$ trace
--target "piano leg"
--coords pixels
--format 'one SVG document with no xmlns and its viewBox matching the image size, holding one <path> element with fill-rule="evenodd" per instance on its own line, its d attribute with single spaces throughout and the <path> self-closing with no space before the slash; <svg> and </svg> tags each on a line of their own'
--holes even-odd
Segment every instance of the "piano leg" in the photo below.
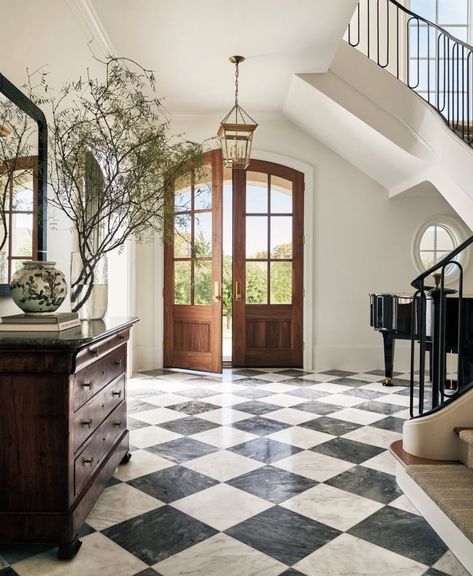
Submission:
<svg viewBox="0 0 473 576">
<path fill-rule="evenodd" d="M 383 382 L 383 386 L 392 386 L 394 352 L 395 344 L 395 340 L 392 333 L 387 331 L 383 331 L 384 352 L 385 368 L 385 379 Z"/>
</svg>

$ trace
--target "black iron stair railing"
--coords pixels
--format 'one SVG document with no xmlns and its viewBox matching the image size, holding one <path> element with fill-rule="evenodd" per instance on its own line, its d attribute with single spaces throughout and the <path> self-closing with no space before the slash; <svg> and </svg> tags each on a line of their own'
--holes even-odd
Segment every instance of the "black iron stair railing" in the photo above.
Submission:
<svg viewBox="0 0 473 576">
<path fill-rule="evenodd" d="M 427 270 L 414 279 L 411 284 L 415 291 L 412 302 L 411 368 L 410 381 L 410 416 L 415 417 L 436 411 L 473 387 L 473 379 L 472 366 L 473 350 L 468 349 L 465 338 L 471 328 L 465 321 L 467 311 L 470 315 L 473 308 L 473 298 L 465 298 L 463 291 L 463 267 L 459 260 L 459 255 L 465 252 L 473 242 L 473 235 Z M 445 288 L 445 277 L 452 267 L 458 268 L 458 289 Z M 447 353 L 456 354 L 456 378 L 447 379 Z M 426 360 L 427 342 L 430 346 L 430 372 L 431 388 L 426 388 Z M 425 286 L 425 278 L 435 276 L 435 287 Z M 427 399 L 426 390 L 431 390 Z"/>
<path fill-rule="evenodd" d="M 360 0 L 347 31 L 346 38 L 350 45 L 357 48 L 382 68 L 388 71 L 423 98 L 441 115 L 451 130 L 469 145 L 473 147 L 473 48 L 436 24 L 411 11 L 395 0 Z"/>
</svg>

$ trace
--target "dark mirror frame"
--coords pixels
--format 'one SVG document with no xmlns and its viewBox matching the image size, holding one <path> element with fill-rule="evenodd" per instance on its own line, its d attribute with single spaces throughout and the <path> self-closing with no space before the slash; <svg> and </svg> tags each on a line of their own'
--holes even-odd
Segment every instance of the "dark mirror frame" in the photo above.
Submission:
<svg viewBox="0 0 473 576">
<path fill-rule="evenodd" d="M 47 164 L 48 142 L 48 131 L 47 122 L 44 114 L 40 108 L 4 76 L 0 72 L 0 93 L 5 96 L 32 119 L 36 122 L 38 129 L 38 148 L 37 152 L 38 164 L 38 199 L 37 203 L 38 211 L 38 216 L 37 223 L 38 229 L 37 260 L 47 260 Z M 10 284 L 0 284 L 0 296 L 10 296 Z"/>
</svg>

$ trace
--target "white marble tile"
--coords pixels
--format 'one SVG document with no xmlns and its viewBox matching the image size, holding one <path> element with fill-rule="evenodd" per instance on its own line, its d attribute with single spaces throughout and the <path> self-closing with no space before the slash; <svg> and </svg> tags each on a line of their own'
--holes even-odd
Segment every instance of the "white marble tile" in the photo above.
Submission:
<svg viewBox="0 0 473 576">
<path fill-rule="evenodd" d="M 161 407 L 165 407 L 189 401 L 189 398 L 181 395 L 170 393 L 167 393 L 159 395 L 144 398 L 143 401 Z"/>
<path fill-rule="evenodd" d="M 271 419 L 293 425 L 297 425 L 320 417 L 319 415 L 313 413 L 295 409 L 291 408 L 282 408 L 282 409 L 267 413 L 263 416 L 266 418 Z"/>
<path fill-rule="evenodd" d="M 258 438 L 257 435 L 228 426 L 223 426 L 205 431 L 192 435 L 191 438 L 198 440 L 219 448 L 224 449 Z"/>
<path fill-rule="evenodd" d="M 403 494 L 396 499 L 389 503 L 389 506 L 392 506 L 396 508 L 416 515 L 421 516 L 420 512 L 416 509 L 409 499 Z"/>
<path fill-rule="evenodd" d="M 445 554 L 434 564 L 434 568 L 447 574 L 450 576 L 470 576 L 470 574 L 464 567 L 452 552 L 450 550 Z"/>
<path fill-rule="evenodd" d="M 175 463 L 156 455 L 150 453 L 145 450 L 138 450 L 133 452 L 131 460 L 126 464 L 119 465 L 114 474 L 115 477 L 124 482 L 140 477 L 144 475 L 164 469 L 175 465 Z"/>
<path fill-rule="evenodd" d="M 300 448 L 307 449 L 327 441 L 334 438 L 335 436 L 321 432 L 312 430 L 308 428 L 304 428 L 297 426 L 293 426 L 268 435 L 267 438 L 268 438 L 289 444 Z"/>
<path fill-rule="evenodd" d="M 224 534 L 220 533 L 173 556 L 153 566 L 163 576 L 277 576 L 283 573 L 287 567 L 278 561 Z"/>
<path fill-rule="evenodd" d="M 367 401 L 366 399 L 348 395 L 335 393 L 317 400 L 319 402 L 340 406 L 347 407 L 352 407 Z"/>
<path fill-rule="evenodd" d="M 270 392 L 277 393 L 286 393 L 296 389 L 301 386 L 297 386 L 280 382 L 274 382 L 272 383 L 259 386 L 258 385 L 258 389 Z M 283 378 L 288 378 L 288 375 Z"/>
<path fill-rule="evenodd" d="M 320 484 L 280 504 L 283 507 L 340 530 L 346 531 L 383 507 L 385 505 L 325 484 Z"/>
<path fill-rule="evenodd" d="M 226 484 L 220 484 L 173 502 L 172 506 L 218 530 L 223 531 L 273 506 L 270 502 Z"/>
<path fill-rule="evenodd" d="M 401 412 L 397 412 L 393 415 L 397 418 L 401 418 L 405 420 L 410 419 L 411 417 L 409 408 L 406 408 L 406 409 L 399 411 Z"/>
<path fill-rule="evenodd" d="M 254 460 L 225 450 L 221 450 L 202 457 L 189 461 L 182 465 L 186 467 L 215 479 L 221 482 L 225 482 L 230 479 L 256 469 L 262 467 L 263 463 Z"/>
<path fill-rule="evenodd" d="M 365 426 L 346 434 L 343 437 L 348 439 L 366 443 L 383 448 L 388 449 L 392 443 L 402 438 L 402 434 L 369 426 Z"/>
<path fill-rule="evenodd" d="M 301 398 L 297 396 L 282 393 L 280 394 L 276 394 L 268 396 L 262 399 L 266 403 L 284 407 L 290 407 L 302 403 L 307 400 L 305 398 Z"/>
<path fill-rule="evenodd" d="M 284 459 L 272 463 L 273 466 L 292 472 L 319 482 L 324 482 L 324 481 L 348 470 L 354 466 L 354 464 L 328 456 L 310 451 L 302 451 Z"/>
<path fill-rule="evenodd" d="M 376 399 L 376 401 L 395 405 L 400 406 L 400 411 L 402 407 L 410 407 L 410 400 L 409 396 L 405 396 L 394 394 L 389 394 Z"/>
<path fill-rule="evenodd" d="M 364 373 L 361 373 L 353 375 L 346 377 L 349 379 L 357 380 L 362 381 L 366 381 L 366 383 L 380 382 L 384 380 L 384 376 L 377 375 L 373 374 Z"/>
<path fill-rule="evenodd" d="M 364 425 L 368 425 L 385 418 L 386 416 L 385 414 L 381 414 L 355 408 L 346 408 L 346 409 L 331 413 L 328 417 L 342 420 Z"/>
<path fill-rule="evenodd" d="M 120 483 L 107 488 L 102 493 L 87 517 L 86 522 L 91 526 L 97 530 L 102 530 L 120 522 L 124 521 L 154 509 L 161 507 L 164 503 L 125 483 Z"/>
<path fill-rule="evenodd" d="M 330 375 L 318 373 L 315 373 L 308 375 L 300 377 L 304 380 L 313 380 L 317 381 L 321 383 L 327 383 L 333 380 L 335 380 L 339 378 L 339 376 Z"/>
<path fill-rule="evenodd" d="M 183 381 L 195 379 L 196 377 L 195 373 L 191 374 L 190 373 L 178 372 L 172 372 L 167 374 L 160 376 L 160 378 L 171 381 Z"/>
<path fill-rule="evenodd" d="M 395 576 L 422 576 L 428 567 L 398 554 L 347 534 L 341 535 L 292 566 L 307 576 L 380 576 L 384 575 Z"/>
<path fill-rule="evenodd" d="M 202 401 L 217 405 L 223 407 L 236 405 L 247 401 L 250 399 L 243 397 L 234 395 L 230 393 L 221 393 L 223 394 L 218 394 L 207 397 L 202 399 Z"/>
<path fill-rule="evenodd" d="M 73 561 L 58 561 L 56 555 L 56 548 L 16 563 L 12 567 L 19 576 L 127 576 L 131 576 L 147 568 L 146 564 L 99 532 L 96 532 L 81 539 L 83 543 L 82 547 Z"/>
<path fill-rule="evenodd" d="M 149 387 L 157 392 L 172 393 L 178 393 L 189 388 L 190 387 L 188 382 L 183 382 L 155 379 Z M 150 397 L 154 394 L 149 394 Z"/>
<path fill-rule="evenodd" d="M 270 373 L 261 373 L 260 375 L 256 376 L 258 379 L 265 380 L 272 383 L 277 383 L 284 380 L 288 380 L 291 376 L 277 373 L 279 372 L 272 372 Z M 276 392 L 280 391 L 283 392 L 289 388 L 281 388 L 280 390 L 276 388 L 265 388 L 265 384 L 260 387 L 263 389 L 272 390 Z M 284 384 L 281 385 L 285 387 L 290 385 Z"/>
<path fill-rule="evenodd" d="M 353 388 L 353 386 L 347 386 L 334 383 L 326 382 L 315 384 L 308 389 L 321 392 L 334 393 L 332 394 L 338 393 L 342 394 L 342 393 L 347 391 Z"/>
<path fill-rule="evenodd" d="M 137 413 L 133 413 L 132 418 L 145 422 L 152 425 L 158 424 L 175 420 L 182 418 L 187 417 L 187 414 L 177 411 L 168 409 L 168 408 L 161 407 L 155 409 L 147 410 Z"/>
<path fill-rule="evenodd" d="M 241 421 L 250 418 L 254 415 L 245 412 L 233 409 L 227 406 L 219 409 L 211 410 L 207 412 L 198 414 L 198 417 L 205 420 L 223 425 Z"/>
<path fill-rule="evenodd" d="M 380 392 L 387 394 L 391 394 L 394 392 L 405 390 L 405 386 L 385 386 L 380 382 L 372 382 L 374 383 L 367 384 L 360 387 L 360 389 L 365 389 Z M 379 400 L 379 398 L 376 399 Z"/>
<path fill-rule="evenodd" d="M 370 459 L 363 462 L 362 465 L 363 466 L 383 472 L 394 475 L 396 474 L 396 462 L 394 458 L 389 451 L 385 451 Z"/>
<path fill-rule="evenodd" d="M 176 439 L 181 437 L 181 435 L 156 426 L 149 426 L 147 427 L 130 431 L 130 444 L 139 448 L 145 448 Z"/>
</svg>

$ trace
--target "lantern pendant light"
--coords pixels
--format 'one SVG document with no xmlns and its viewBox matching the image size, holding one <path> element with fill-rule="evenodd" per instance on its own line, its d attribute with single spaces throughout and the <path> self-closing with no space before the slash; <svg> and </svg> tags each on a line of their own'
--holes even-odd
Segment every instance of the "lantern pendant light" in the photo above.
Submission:
<svg viewBox="0 0 473 576">
<path fill-rule="evenodd" d="M 238 102 L 238 88 L 239 66 L 246 59 L 242 56 L 230 56 L 229 61 L 235 64 L 235 102 L 233 107 L 221 122 L 218 133 L 218 136 L 222 144 L 223 157 L 225 166 L 230 168 L 241 169 L 246 169 L 250 161 L 253 134 L 258 125 L 248 113 L 244 111 Z"/>
</svg>

